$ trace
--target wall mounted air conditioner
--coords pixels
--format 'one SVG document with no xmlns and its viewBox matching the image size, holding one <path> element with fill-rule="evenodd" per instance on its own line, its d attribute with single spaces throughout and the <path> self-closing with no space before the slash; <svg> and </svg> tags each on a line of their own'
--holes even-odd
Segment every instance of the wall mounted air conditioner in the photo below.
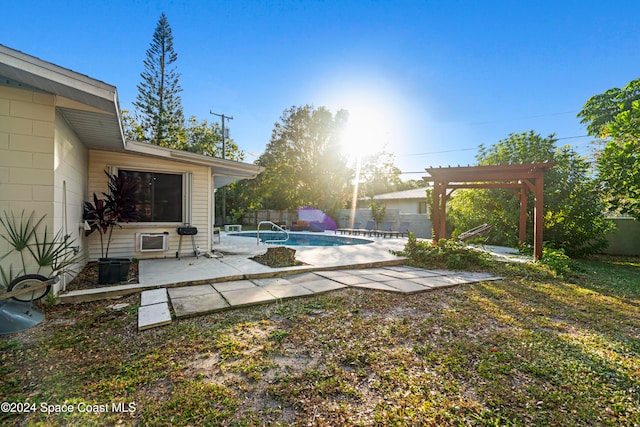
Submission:
<svg viewBox="0 0 640 427">
<path fill-rule="evenodd" d="M 168 249 L 168 233 L 140 233 L 138 240 L 139 243 L 138 248 L 140 252 L 165 251 Z"/>
</svg>

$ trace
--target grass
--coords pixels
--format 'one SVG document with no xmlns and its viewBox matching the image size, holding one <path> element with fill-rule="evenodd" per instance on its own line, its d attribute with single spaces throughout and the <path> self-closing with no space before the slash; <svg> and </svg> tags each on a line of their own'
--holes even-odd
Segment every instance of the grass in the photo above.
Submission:
<svg viewBox="0 0 640 427">
<path fill-rule="evenodd" d="M 400 295 L 354 289 L 177 321 L 166 327 L 136 332 L 137 296 L 126 299 L 133 305 L 123 311 L 109 310 L 110 301 L 47 308 L 46 323 L 23 333 L 0 337 L 0 392 L 3 401 L 37 403 L 36 413 L 0 413 L 1 425 L 236 425 L 400 425 L 523 425 L 549 426 L 640 425 L 640 259 L 600 257 L 571 263 L 571 272 L 559 276 L 544 265 L 489 264 L 483 268 L 505 277 L 501 282 L 487 282 L 413 295 Z M 46 414 L 39 410 L 41 403 L 52 405 L 73 404 L 75 412 Z M 88 406 L 97 410 L 106 405 L 108 412 L 78 412 Z"/>
</svg>

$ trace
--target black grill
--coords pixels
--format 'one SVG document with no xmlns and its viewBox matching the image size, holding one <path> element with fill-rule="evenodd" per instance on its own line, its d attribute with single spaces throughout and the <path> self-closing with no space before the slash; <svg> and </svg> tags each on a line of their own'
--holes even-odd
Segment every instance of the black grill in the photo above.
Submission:
<svg viewBox="0 0 640 427">
<path fill-rule="evenodd" d="M 198 231 L 196 227 L 178 227 L 177 230 L 178 234 L 181 235 L 196 235 Z"/>
</svg>

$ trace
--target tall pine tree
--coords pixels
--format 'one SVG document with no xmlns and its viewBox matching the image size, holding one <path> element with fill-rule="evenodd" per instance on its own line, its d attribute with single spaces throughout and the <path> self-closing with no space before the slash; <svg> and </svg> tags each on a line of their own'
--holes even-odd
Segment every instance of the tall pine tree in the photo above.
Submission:
<svg viewBox="0 0 640 427">
<path fill-rule="evenodd" d="M 142 135 L 144 140 L 154 144 L 172 148 L 181 149 L 184 143 L 184 115 L 179 94 L 182 90 L 179 84 L 180 75 L 176 70 L 175 63 L 177 59 L 177 55 L 173 48 L 173 39 L 172 32 L 165 14 L 162 13 L 153 35 L 153 39 L 148 50 L 144 62 L 144 70 L 141 74 L 142 80 L 138 87 L 138 95 L 134 103 L 137 119 L 142 128 Z"/>
</svg>

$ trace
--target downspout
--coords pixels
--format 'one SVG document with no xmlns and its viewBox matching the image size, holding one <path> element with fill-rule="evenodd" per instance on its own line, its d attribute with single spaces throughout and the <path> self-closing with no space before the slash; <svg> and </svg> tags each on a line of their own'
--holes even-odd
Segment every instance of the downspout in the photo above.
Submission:
<svg viewBox="0 0 640 427">
<path fill-rule="evenodd" d="M 210 244 L 210 252 L 213 253 L 214 251 L 214 247 L 213 243 L 214 239 L 215 215 L 215 195 L 217 190 L 215 187 L 215 176 L 212 172 L 211 177 L 211 196 L 210 219 L 210 225 L 209 229 L 210 239 L 209 246 Z"/>
</svg>

